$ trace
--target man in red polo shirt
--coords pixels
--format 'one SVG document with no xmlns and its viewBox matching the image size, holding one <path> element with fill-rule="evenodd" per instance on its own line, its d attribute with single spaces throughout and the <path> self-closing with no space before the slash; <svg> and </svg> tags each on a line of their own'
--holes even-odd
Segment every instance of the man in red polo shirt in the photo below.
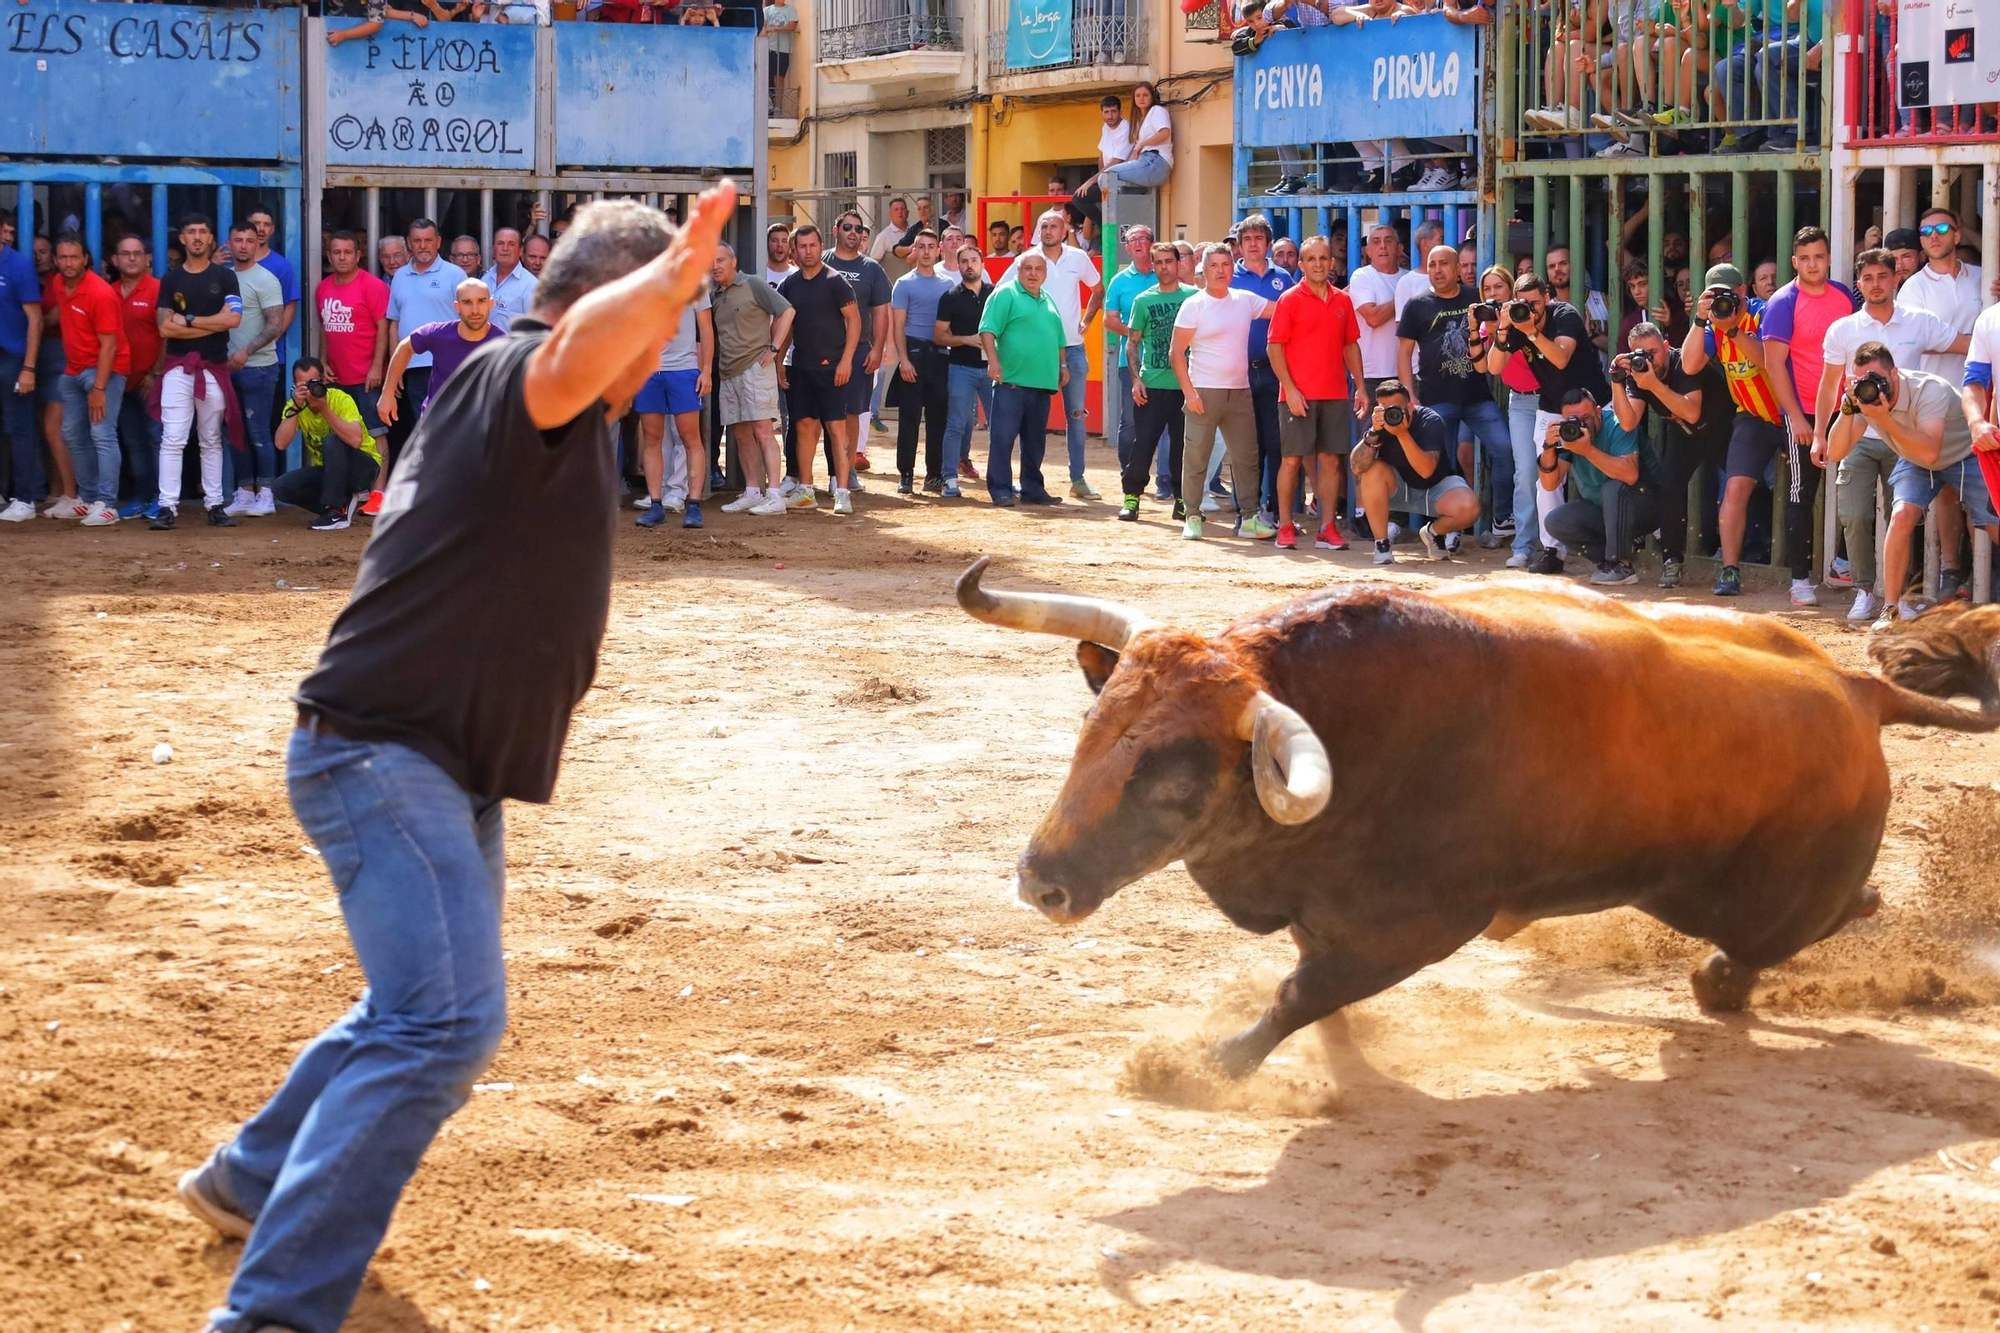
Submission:
<svg viewBox="0 0 2000 1333">
<path fill-rule="evenodd" d="M 56 269 L 44 290 L 45 307 L 59 309 L 66 365 L 60 386 L 64 440 L 76 478 L 77 494 L 62 516 L 74 516 L 90 526 L 115 524 L 120 461 L 117 425 L 130 359 L 118 298 L 108 283 L 91 270 L 82 238 L 66 232 L 55 244 Z"/>
<path fill-rule="evenodd" d="M 1314 235 L 1299 249 L 1304 281 L 1278 297 L 1268 336 L 1269 359 L 1281 389 L 1280 434 L 1281 463 L 1277 483 L 1279 528 L 1275 545 L 1282 549 L 1296 549 L 1297 531 L 1291 516 L 1302 473 L 1311 459 L 1322 521 L 1315 544 L 1319 549 L 1344 550 L 1347 546 L 1335 523 L 1344 461 L 1353 446 L 1353 418 L 1365 418 L 1369 408 L 1359 392 L 1350 397 L 1348 378 L 1356 385 L 1364 384 L 1359 324 L 1349 296 L 1331 285 L 1332 252 L 1327 238 Z"/>
<path fill-rule="evenodd" d="M 151 272 L 152 258 L 148 242 L 137 234 L 127 234 L 117 242 L 112 256 L 119 276 L 115 288 L 119 300 L 130 363 L 124 397 L 117 418 L 118 435 L 132 478 L 131 499 L 118 510 L 120 518 L 149 517 L 157 503 L 160 424 L 148 414 L 147 405 L 163 344 L 157 325 L 157 310 L 160 282 Z"/>
</svg>

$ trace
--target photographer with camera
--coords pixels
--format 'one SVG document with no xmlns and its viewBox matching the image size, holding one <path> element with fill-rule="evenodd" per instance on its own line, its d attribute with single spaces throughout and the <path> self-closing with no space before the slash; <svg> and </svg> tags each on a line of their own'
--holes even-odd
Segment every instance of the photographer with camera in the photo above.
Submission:
<svg viewBox="0 0 2000 1333">
<path fill-rule="evenodd" d="M 1655 410 L 1663 418 L 1660 496 L 1663 561 L 1659 587 L 1678 587 L 1686 557 L 1687 509 L 1685 498 L 1689 481 L 1704 465 L 1723 463 L 1735 408 L 1713 365 L 1699 375 L 1687 372 L 1679 349 L 1669 346 L 1661 326 L 1644 320 L 1632 327 L 1627 338 L 1630 351 L 1613 359 L 1611 370 L 1613 412 L 1620 427 L 1643 436 L 1646 411 Z"/>
<path fill-rule="evenodd" d="M 325 367 L 318 358 L 306 355 L 293 364 L 291 397 L 286 401 L 273 442 L 281 457 L 301 433 L 305 466 L 282 475 L 273 484 L 273 496 L 280 503 L 316 510 L 318 516 L 311 526 L 314 531 L 335 531 L 349 527 L 356 507 L 372 489 L 382 463 L 379 440 L 367 432 L 359 405 L 349 393 L 327 384 Z"/>
<path fill-rule="evenodd" d="M 1415 404 L 1400 379 L 1384 379 L 1376 386 L 1368 436 L 1354 447 L 1349 462 L 1358 497 L 1374 538 L 1374 565 L 1395 563 L 1388 536 L 1389 502 L 1399 478 L 1415 493 L 1429 493 L 1438 516 L 1421 526 L 1418 535 L 1430 560 L 1446 559 L 1441 537 L 1471 528 L 1481 510 L 1470 484 L 1459 472 L 1454 431 L 1436 411 Z"/>
<path fill-rule="evenodd" d="M 1829 438 L 1846 383 L 1855 376 L 1855 356 L 1863 345 L 1879 342 L 1889 348 L 1898 365 L 1917 367 L 1934 355 L 1964 352 L 1970 341 L 1941 316 L 1898 300 L 1894 255 L 1885 249 L 1870 249 L 1857 258 L 1857 283 L 1864 304 L 1861 310 L 1833 322 L 1824 338 L 1824 364 L 1814 403 L 1815 433 L 1812 458 L 1822 467 L 1827 464 Z M 1868 623 L 1879 613 L 1883 602 L 1874 589 L 1877 496 L 1897 460 L 1893 451 L 1870 424 L 1835 470 L 1835 505 L 1857 593 L 1848 615 L 1849 622 Z"/>
<path fill-rule="evenodd" d="M 1591 344 L 1589 330 L 1582 314 L 1569 304 L 1552 300 L 1546 283 L 1531 272 L 1516 279 L 1513 298 L 1500 308 L 1499 332 L 1486 356 L 1485 371 L 1500 375 L 1514 352 L 1522 353 L 1538 387 L 1537 410 L 1530 439 L 1537 443 L 1545 439 L 1549 425 L 1560 416 L 1568 393 L 1582 389 L 1598 404 L 1610 401 L 1611 393 L 1602 363 Z M 1546 524 L 1547 515 L 1560 501 L 1560 494 L 1541 487 L 1534 492 L 1542 525 L 1543 551 L 1527 566 L 1537 573 L 1561 574 L 1564 557 Z"/>
<path fill-rule="evenodd" d="M 1589 581 L 1598 586 L 1632 585 L 1638 580 L 1630 560 L 1637 537 L 1658 527 L 1663 516 L 1660 461 L 1643 436 L 1616 417 L 1607 417 L 1586 390 L 1573 389 L 1566 395 L 1560 418 L 1547 427 L 1537 464 L 1543 489 L 1560 496 L 1568 480 L 1575 479 L 1578 499 L 1560 505 L 1546 515 L 1546 527 L 1558 540 L 1581 547 L 1597 566 Z"/>
<path fill-rule="evenodd" d="M 1895 501 L 1881 561 L 1888 601 L 1874 627 L 1885 629 L 1898 613 L 1907 619 L 1916 613 L 1902 598 L 1909 570 L 1913 535 L 1919 520 L 1942 491 L 1955 491 L 1970 522 L 1984 528 L 1992 539 L 2000 540 L 2000 527 L 1982 469 L 1974 456 L 1973 429 L 1960 396 L 1943 378 L 1925 372 L 1899 369 L 1893 351 L 1880 341 L 1863 344 L 1852 357 L 1856 374 L 1840 402 L 1840 419 L 1828 435 L 1828 458 L 1839 463 L 1871 428 L 1899 457 L 1889 478 Z M 1982 433 L 1982 445 L 2000 444 L 1991 435 Z"/>
<path fill-rule="evenodd" d="M 1726 456 L 1724 489 L 1719 518 L 1722 567 L 1712 591 L 1716 597 L 1741 595 L 1740 561 L 1750 498 L 1778 452 L 1787 446 L 1779 401 L 1767 375 L 1759 332 L 1764 303 L 1748 296 L 1741 271 L 1729 263 L 1718 263 L 1709 269 L 1695 307 L 1696 321 L 1681 345 L 1682 366 L 1688 373 L 1699 374 L 1712 363 L 1719 364 L 1738 412 L 1732 425 Z"/>
</svg>

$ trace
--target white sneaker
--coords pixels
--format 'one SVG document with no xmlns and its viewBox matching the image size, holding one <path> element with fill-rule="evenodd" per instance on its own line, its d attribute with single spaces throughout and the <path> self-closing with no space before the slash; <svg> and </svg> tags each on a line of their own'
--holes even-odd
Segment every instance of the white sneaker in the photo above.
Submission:
<svg viewBox="0 0 2000 1333">
<path fill-rule="evenodd" d="M 801 485 L 795 487 L 783 497 L 786 509 L 807 510 L 816 508 L 817 503 L 815 489 Z"/>
<path fill-rule="evenodd" d="M 1222 512 L 1222 505 L 1219 498 L 1209 493 L 1204 499 L 1200 507 L 1202 514 L 1213 514 Z"/>
<path fill-rule="evenodd" d="M 767 516 L 782 515 L 790 506 L 785 498 L 775 492 L 770 492 L 748 509 L 748 513 L 754 516 Z"/>
<path fill-rule="evenodd" d="M 1387 527 L 1387 539 L 1392 545 L 1399 541 L 1403 534 L 1403 530 L 1398 523 L 1391 521 Z"/>
<path fill-rule="evenodd" d="M 1860 623 L 1872 621 L 1882 610 L 1882 600 L 1870 590 L 1864 589 L 1858 592 L 1847 616 L 1850 623 Z"/>
<path fill-rule="evenodd" d="M 81 526 L 106 526 L 115 525 L 119 520 L 115 509 L 100 502 L 92 502 L 89 506 L 86 514 L 81 521 Z"/>
<path fill-rule="evenodd" d="M 652 503 L 651 497 L 641 494 L 633 502 L 632 508 L 642 511 L 649 509 Z"/>
<path fill-rule="evenodd" d="M 1428 559 L 1432 561 L 1445 559 L 1445 552 L 1432 524 L 1427 521 L 1418 531 L 1418 537 Z"/>
<path fill-rule="evenodd" d="M 1816 588 L 1810 580 L 1795 579 L 1791 583 L 1790 601 L 1793 606 L 1817 606 L 1818 600 Z"/>
<path fill-rule="evenodd" d="M 836 488 L 834 492 L 833 512 L 837 515 L 845 516 L 852 515 L 853 509 L 849 489 Z"/>
<path fill-rule="evenodd" d="M 42 517 L 50 519 L 81 519 L 88 511 L 88 506 L 74 496 L 54 497 L 42 511 Z"/>
<path fill-rule="evenodd" d="M 1416 191 L 1428 191 L 1454 189 L 1458 186 L 1458 174 L 1440 165 L 1433 165 L 1425 170 L 1412 187 Z"/>
<path fill-rule="evenodd" d="M 721 506 L 721 513 L 742 513 L 753 509 L 764 501 L 764 494 L 761 488 L 747 488 L 738 498 Z"/>
<path fill-rule="evenodd" d="M 247 516 L 271 516 L 275 514 L 276 502 L 271 488 L 267 486 L 258 488 L 250 508 L 244 511 Z"/>
<path fill-rule="evenodd" d="M 1510 555 L 1505 563 L 1505 568 L 1519 570 L 1527 569 L 1530 563 L 1529 557 L 1524 554 L 1516 552 Z"/>
<path fill-rule="evenodd" d="M 862 492 L 866 490 L 860 470 L 851 470 L 850 489 L 856 492 Z"/>
<path fill-rule="evenodd" d="M 663 509 L 670 513 L 683 513 L 685 509 L 685 496 L 680 497 L 667 497 L 662 500 Z"/>
<path fill-rule="evenodd" d="M 256 501 L 256 493 L 248 488 L 238 487 L 235 491 L 232 499 L 224 508 L 223 513 L 233 516 L 248 514 L 254 509 Z"/>
<path fill-rule="evenodd" d="M 10 502 L 4 510 L 0 510 L 0 521 L 13 522 L 27 521 L 37 516 L 33 505 L 25 500 L 15 499 Z"/>
</svg>

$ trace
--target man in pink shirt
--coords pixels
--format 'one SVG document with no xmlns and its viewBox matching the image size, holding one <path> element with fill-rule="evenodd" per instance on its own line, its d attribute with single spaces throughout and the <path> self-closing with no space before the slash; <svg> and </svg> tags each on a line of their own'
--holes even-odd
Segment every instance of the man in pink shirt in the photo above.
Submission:
<svg viewBox="0 0 2000 1333">
<path fill-rule="evenodd" d="M 1783 412 L 1787 429 L 1789 474 L 1785 521 L 1786 550 L 1792 571 L 1791 602 L 1797 606 L 1817 605 L 1817 594 L 1810 576 L 1814 508 L 1824 467 L 1811 456 L 1815 425 L 1812 413 L 1823 368 L 1825 337 L 1832 325 L 1860 308 L 1856 293 L 1844 284 L 1830 281 L 1830 241 L 1824 229 L 1807 225 L 1796 232 L 1792 260 L 1797 277 L 1775 293 L 1763 311 L 1760 333 L 1766 376 Z"/>
<path fill-rule="evenodd" d="M 379 438 L 387 434 L 377 412 L 379 390 L 385 375 L 388 351 L 388 285 L 360 267 L 360 245 L 353 233 L 339 230 L 329 238 L 327 252 L 332 274 L 319 283 L 314 295 L 324 336 L 325 360 L 334 386 L 346 392 L 360 408 L 366 432 Z"/>
</svg>

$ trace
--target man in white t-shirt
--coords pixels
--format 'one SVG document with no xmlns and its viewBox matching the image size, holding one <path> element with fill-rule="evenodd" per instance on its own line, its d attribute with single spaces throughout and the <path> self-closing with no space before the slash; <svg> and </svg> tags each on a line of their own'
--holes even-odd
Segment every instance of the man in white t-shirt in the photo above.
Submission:
<svg viewBox="0 0 2000 1333">
<path fill-rule="evenodd" d="M 1222 434 L 1235 482 L 1236 534 L 1258 540 L 1275 537 L 1277 528 L 1258 513 L 1256 499 L 1260 465 L 1254 405 L 1250 385 L 1250 331 L 1254 321 L 1270 317 L 1276 302 L 1258 293 L 1230 286 L 1236 265 L 1226 245 L 1211 245 L 1202 256 L 1202 288 L 1181 305 L 1175 319 L 1170 361 L 1184 396 L 1186 435 L 1183 457 L 1183 495 L 1199 495 L 1205 483 L 1206 467 L 1218 430 Z M 1197 541 L 1204 533 L 1200 511 L 1190 508 L 1182 536 Z"/>
<path fill-rule="evenodd" d="M 1399 238 L 1393 226 L 1379 222 L 1369 229 L 1363 249 L 1368 262 L 1353 273 L 1347 290 L 1359 323 L 1364 374 L 1371 383 L 1398 376 L 1397 292 L 1408 272 L 1397 265 Z"/>
<path fill-rule="evenodd" d="M 1083 333 L 1102 307 L 1103 293 L 1099 272 L 1087 252 L 1067 244 L 1068 222 L 1062 209 L 1051 209 L 1037 220 L 1037 247 L 1024 253 L 1043 255 L 1048 271 L 1042 291 L 1052 300 L 1064 324 L 1066 339 L 1064 354 L 1068 377 L 1061 387 L 1067 424 L 1066 439 L 1072 499 L 1093 500 L 1099 498 L 1084 476 L 1087 421 L 1086 394 L 1089 368 Z M 1013 281 L 1021 260 L 1018 256 L 996 286 Z"/>
<path fill-rule="evenodd" d="M 1409 301 L 1432 290 L 1432 281 L 1427 269 L 1411 269 L 1397 284 L 1395 296 L 1395 316 L 1398 321 Z M 1435 220 L 1426 220 L 1418 224 L 1413 236 L 1412 255 L 1427 260 L 1432 251 L 1443 243 L 1443 225 Z"/>
</svg>

